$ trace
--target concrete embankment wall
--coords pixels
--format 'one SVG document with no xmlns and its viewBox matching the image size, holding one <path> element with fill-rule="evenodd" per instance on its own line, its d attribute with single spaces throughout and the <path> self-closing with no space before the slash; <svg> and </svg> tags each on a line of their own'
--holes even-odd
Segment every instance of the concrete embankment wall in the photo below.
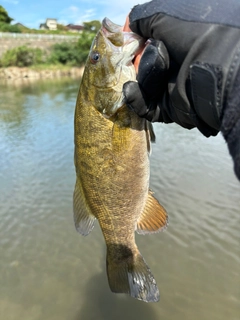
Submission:
<svg viewBox="0 0 240 320">
<path fill-rule="evenodd" d="M 7 67 L 9 68 L 0 68 L 0 81 L 3 80 L 16 80 L 27 79 L 31 80 L 51 78 L 59 78 L 67 76 L 76 77 L 80 78 L 83 75 L 84 67 L 68 67 L 61 69 L 50 69 L 40 70 L 29 68 Z"/>
<path fill-rule="evenodd" d="M 25 45 L 29 47 L 35 48 L 39 48 L 48 51 L 52 45 L 56 43 L 67 42 L 77 42 L 79 38 L 79 36 L 56 35 L 36 34 L 26 34 L 10 33 L 0 32 L 0 59 L 4 52 L 5 52 L 10 49 L 21 46 Z"/>
</svg>

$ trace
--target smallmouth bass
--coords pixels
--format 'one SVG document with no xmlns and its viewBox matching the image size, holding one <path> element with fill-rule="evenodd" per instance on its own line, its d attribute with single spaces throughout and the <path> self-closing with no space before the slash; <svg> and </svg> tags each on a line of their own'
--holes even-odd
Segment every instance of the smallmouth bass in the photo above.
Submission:
<svg viewBox="0 0 240 320">
<path fill-rule="evenodd" d="M 99 222 L 107 247 L 107 272 L 110 289 L 116 293 L 128 293 L 134 298 L 148 302 L 154 302 L 159 300 L 159 291 L 155 279 L 140 253 L 135 242 L 135 231 L 140 234 L 154 233 L 164 229 L 167 223 L 167 215 L 165 210 L 153 196 L 149 188 L 149 156 L 151 140 L 153 133 L 150 123 L 138 116 L 125 105 L 123 101 L 122 87 L 125 82 L 131 80 L 136 80 L 136 74 L 132 61 L 139 48 L 143 46 L 143 39 L 131 32 L 123 32 L 121 27 L 112 23 L 109 19 L 105 18 L 99 31 L 92 44 L 80 86 L 75 111 L 74 127 L 76 182 L 73 199 L 74 220 L 77 231 L 86 236 L 93 230 L 95 218 Z"/>
</svg>

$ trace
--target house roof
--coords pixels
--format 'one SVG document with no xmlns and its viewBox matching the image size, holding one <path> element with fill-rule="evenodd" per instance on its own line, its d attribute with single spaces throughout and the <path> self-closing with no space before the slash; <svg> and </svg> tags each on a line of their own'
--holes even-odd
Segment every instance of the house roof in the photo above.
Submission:
<svg viewBox="0 0 240 320">
<path fill-rule="evenodd" d="M 84 27 L 80 25 L 68 24 L 66 27 L 73 30 L 83 30 L 84 28 Z"/>
</svg>

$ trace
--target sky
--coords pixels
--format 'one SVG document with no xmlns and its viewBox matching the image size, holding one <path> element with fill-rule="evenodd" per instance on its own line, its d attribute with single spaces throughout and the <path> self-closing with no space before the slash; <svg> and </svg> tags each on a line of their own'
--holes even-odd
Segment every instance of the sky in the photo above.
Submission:
<svg viewBox="0 0 240 320">
<path fill-rule="evenodd" d="M 128 14 L 133 6 L 148 1 L 146 0 L 37 0 L 1 0 L 0 3 L 7 11 L 10 17 L 14 19 L 13 24 L 19 22 L 26 26 L 26 27 L 38 29 L 40 24 L 45 22 L 47 18 L 53 18 L 57 19 L 58 23 L 66 25 L 71 23 L 74 24 L 81 24 L 88 21 L 95 20 L 102 20 L 105 16 L 117 24 L 123 25 Z"/>
</svg>

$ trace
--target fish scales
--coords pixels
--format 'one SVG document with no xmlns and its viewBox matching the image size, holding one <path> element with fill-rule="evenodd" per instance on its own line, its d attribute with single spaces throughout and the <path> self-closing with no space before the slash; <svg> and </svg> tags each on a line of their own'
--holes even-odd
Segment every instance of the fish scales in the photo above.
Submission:
<svg viewBox="0 0 240 320">
<path fill-rule="evenodd" d="M 92 45 L 80 87 L 76 105 L 74 125 L 75 135 L 75 150 L 76 184 L 74 194 L 74 217 L 77 230 L 83 235 L 87 235 L 93 228 L 95 218 L 99 222 L 107 247 L 107 268 L 109 284 L 112 291 L 120 293 L 128 293 L 133 297 L 147 302 L 159 300 L 159 294 L 156 282 L 138 249 L 135 242 L 135 231 L 143 234 L 155 232 L 163 229 L 167 223 L 167 215 L 164 209 L 152 195 L 149 191 L 149 161 L 148 157 L 149 141 L 149 127 L 145 119 L 139 117 L 122 102 L 122 84 L 129 80 L 135 80 L 136 76 L 131 61 L 142 40 L 134 34 L 124 35 L 119 26 L 112 24 L 108 19 L 104 19 L 102 27 Z M 116 33 L 117 41 L 113 40 Z"/>
<path fill-rule="evenodd" d="M 76 165 L 80 170 L 79 176 L 83 185 L 87 191 L 89 204 L 103 229 L 110 224 L 106 217 L 106 213 L 113 212 L 117 213 L 114 220 L 108 215 L 112 225 L 114 226 L 113 231 L 115 234 L 120 229 L 125 227 L 126 221 L 122 219 L 123 215 L 132 226 L 132 230 L 129 230 L 129 235 L 119 232 L 119 240 L 128 241 L 128 237 L 134 233 L 136 217 L 140 215 L 144 207 L 146 200 L 143 195 L 146 197 L 148 193 L 148 186 L 147 182 L 149 173 L 147 169 L 148 157 L 146 151 L 146 135 L 144 129 L 144 121 L 132 112 L 131 113 L 132 117 L 136 119 L 142 131 L 131 130 L 127 127 L 119 126 L 117 121 L 114 123 L 106 119 L 94 108 L 83 104 L 79 106 L 80 111 L 79 113 L 80 119 L 76 118 L 82 124 L 78 126 L 77 133 L 78 138 L 76 144 L 79 151 L 76 161 Z M 89 135 L 89 120 L 94 119 L 96 127 L 100 128 L 99 132 L 93 129 Z M 112 136 L 112 141 L 108 139 Z M 139 153 L 139 143 L 141 147 Z M 97 202 L 96 199 L 102 199 Z M 123 110 L 124 113 L 129 112 Z M 126 176 L 128 177 L 126 184 Z"/>
</svg>

